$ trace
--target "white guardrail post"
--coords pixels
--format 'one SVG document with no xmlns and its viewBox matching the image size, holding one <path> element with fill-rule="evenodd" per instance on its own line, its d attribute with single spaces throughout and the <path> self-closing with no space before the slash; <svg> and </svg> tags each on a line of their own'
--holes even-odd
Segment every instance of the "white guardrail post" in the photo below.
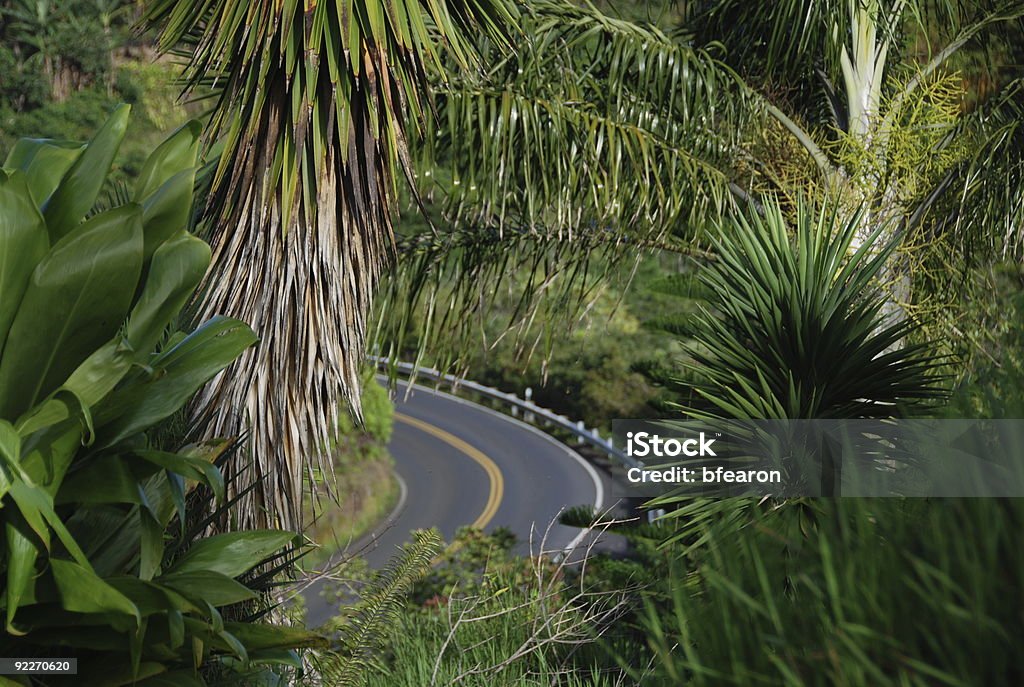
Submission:
<svg viewBox="0 0 1024 687">
<path fill-rule="evenodd" d="M 468 380 L 462 380 L 432 368 L 421 367 L 417 368 L 409 363 L 399 362 L 395 364 L 397 369 L 407 375 L 415 374 L 431 381 L 444 382 L 452 386 L 465 388 L 481 395 L 506 404 L 512 416 L 517 416 L 519 410 L 523 412 L 523 419 L 532 423 L 539 417 L 547 424 L 557 426 L 575 435 L 580 443 L 587 443 L 602 451 L 611 458 L 628 467 L 642 467 L 642 463 L 636 460 L 614 446 L 611 436 L 606 440 L 601 438 L 597 429 L 588 430 L 583 421 L 574 422 L 567 418 L 540 407 L 532 402 L 532 389 L 526 388 L 525 393 L 526 399 L 521 399 L 516 395 L 503 392 L 497 389 Z M 383 369 L 390 364 L 387 359 L 377 356 L 368 357 Z"/>
</svg>

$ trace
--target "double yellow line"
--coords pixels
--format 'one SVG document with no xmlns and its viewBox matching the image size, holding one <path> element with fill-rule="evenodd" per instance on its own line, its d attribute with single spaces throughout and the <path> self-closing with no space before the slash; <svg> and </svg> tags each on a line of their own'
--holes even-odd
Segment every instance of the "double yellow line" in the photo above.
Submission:
<svg viewBox="0 0 1024 687">
<path fill-rule="evenodd" d="M 442 429 L 416 418 L 395 411 L 394 419 L 433 436 L 464 454 L 482 467 L 488 475 L 490 486 L 488 499 L 484 509 L 474 522 L 470 526 L 474 528 L 483 528 L 489 523 L 496 513 L 503 498 L 504 484 L 502 473 L 494 461 L 482 452 L 458 437 Z"/>
</svg>

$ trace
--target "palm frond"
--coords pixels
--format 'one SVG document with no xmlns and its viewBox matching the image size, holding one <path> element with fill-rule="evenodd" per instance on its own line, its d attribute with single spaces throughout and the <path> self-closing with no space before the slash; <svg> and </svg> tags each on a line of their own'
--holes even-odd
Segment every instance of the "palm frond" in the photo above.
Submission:
<svg viewBox="0 0 1024 687">
<path fill-rule="evenodd" d="M 486 68 L 448 79 L 438 90 L 438 127 L 427 127 L 421 146 L 429 171 L 436 161 L 451 168 L 451 184 L 435 185 L 421 173 L 420 188 L 443 195 L 449 219 L 472 226 L 521 227 L 571 236 L 590 227 L 643 237 L 662 236 L 670 232 L 692 238 L 707 220 L 734 206 L 734 161 L 751 109 L 739 79 L 712 53 L 675 41 L 656 28 L 614 19 L 591 7 L 547 0 L 531 4 L 522 20 L 523 31 L 513 55 L 498 54 L 490 40 L 480 46 Z"/>
<path fill-rule="evenodd" d="M 780 106 L 783 101 L 810 121 L 825 124 L 832 118 L 820 105 L 820 88 L 828 89 L 840 66 L 841 50 L 853 28 L 851 8 L 863 7 L 877 16 L 878 37 L 888 44 L 891 63 L 904 62 L 915 72 L 931 72 L 969 43 L 983 52 L 998 46 L 1012 46 L 1016 41 L 1013 26 L 1006 20 L 1021 16 L 1022 3 L 1018 0 L 788 0 L 768 3 L 751 3 L 740 0 L 714 0 L 694 4 L 680 31 L 699 45 L 714 41 L 725 46 L 725 61 L 752 83 L 758 83 Z"/>
<path fill-rule="evenodd" d="M 1020 259 L 1024 252 L 1024 129 L 1024 80 L 1017 80 L 1004 89 L 1002 94 L 972 114 L 962 125 L 963 133 L 974 142 L 973 154 L 948 174 L 932 195 L 922 201 L 915 214 L 915 221 L 931 226 L 926 229 L 930 234 L 952 233 L 967 255 Z"/>
<path fill-rule="evenodd" d="M 507 228 L 456 229 L 442 236 L 426 233 L 401 239 L 398 243 L 401 266 L 380 292 L 376 305 L 377 319 L 372 340 L 378 353 L 391 361 L 410 359 L 458 374 L 465 373 L 466 360 L 482 347 L 486 350 L 509 339 L 521 358 L 527 360 L 535 354 L 546 360 L 556 342 L 562 340 L 605 288 L 627 277 L 629 263 L 654 248 L 654 244 L 631 241 L 611 231 L 578 232 L 572 239 L 556 233 Z"/>
</svg>

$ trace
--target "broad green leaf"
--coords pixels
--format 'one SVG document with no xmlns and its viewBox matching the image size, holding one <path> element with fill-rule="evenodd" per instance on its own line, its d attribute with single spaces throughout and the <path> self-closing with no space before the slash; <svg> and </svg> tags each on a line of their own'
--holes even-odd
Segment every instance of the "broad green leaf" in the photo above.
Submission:
<svg viewBox="0 0 1024 687">
<path fill-rule="evenodd" d="M 208 570 L 199 570 L 192 572 L 183 572 L 167 574 L 154 581 L 159 584 L 170 588 L 195 601 L 201 600 L 215 607 L 220 607 L 256 598 L 256 594 L 251 590 L 228 575 Z"/>
<path fill-rule="evenodd" d="M 142 461 L 136 461 L 120 455 L 102 455 L 88 460 L 86 464 L 69 475 L 62 485 L 55 498 L 55 504 L 77 503 L 86 504 L 124 503 L 138 504 L 142 502 L 141 482 L 155 473 L 158 468 Z"/>
<path fill-rule="evenodd" d="M 168 637 L 172 648 L 177 648 L 183 646 L 185 637 L 185 630 L 184 626 L 183 615 L 180 611 L 172 610 L 167 613 Z"/>
<path fill-rule="evenodd" d="M 192 206 L 195 175 L 195 168 L 190 168 L 175 175 L 165 183 L 142 203 L 145 249 L 144 254 L 147 261 L 162 243 L 187 227 Z"/>
<path fill-rule="evenodd" d="M 298 652 L 288 649 L 264 649 L 262 650 L 251 650 L 249 655 L 251 663 L 263 665 L 279 665 L 291 667 L 297 670 L 301 670 L 303 666 L 301 657 Z"/>
<path fill-rule="evenodd" d="M 99 432 L 98 447 L 110 446 L 168 417 L 182 407 L 199 388 L 230 363 L 244 350 L 258 340 L 251 329 L 243 323 L 228 318 L 216 317 L 206 323 L 171 349 L 148 362 L 153 372 L 115 391 L 97 411 L 95 421 Z"/>
<path fill-rule="evenodd" d="M 133 349 L 143 355 L 148 355 L 155 347 L 165 332 L 166 327 L 181 310 L 197 288 L 209 265 L 211 256 L 210 248 L 205 242 L 185 232 L 180 232 L 177 236 L 163 242 L 153 255 L 143 290 L 129 317 L 126 329 L 126 337 Z"/>
<path fill-rule="evenodd" d="M 65 402 L 58 398 L 52 397 L 41 403 L 36 405 L 18 419 L 17 430 L 20 434 L 26 437 L 37 431 L 53 426 L 71 417 L 71 412 Z"/>
<path fill-rule="evenodd" d="M 142 580 L 135 576 L 127 575 L 118 575 L 106 579 L 107 583 L 130 600 L 139 610 L 142 616 L 148 616 L 160 613 L 182 612 L 189 613 L 199 612 L 199 608 L 176 591 L 161 586 L 155 582 Z"/>
<path fill-rule="evenodd" d="M 156 519 L 147 507 L 139 507 L 138 512 L 140 531 L 140 562 L 139 577 L 144 580 L 150 580 L 158 573 L 162 562 L 164 551 L 164 528 Z"/>
<path fill-rule="evenodd" d="M 16 169 L 24 172 L 28 182 L 28 187 L 37 206 L 42 207 L 56 188 L 67 171 L 74 163 L 85 149 L 85 144 L 47 139 L 20 139 L 12 148 L 3 167 L 12 170 Z"/>
<path fill-rule="evenodd" d="M 23 455 L 21 461 L 21 468 L 32 483 L 39 485 L 50 495 L 54 495 L 59 488 L 74 456 L 81 444 L 82 430 L 80 423 L 74 420 L 67 420 L 62 423 L 46 430 L 43 437 L 31 437 L 23 447 Z"/>
<path fill-rule="evenodd" d="M 0 417 L 15 418 L 62 384 L 89 355 L 112 338 L 122 324 L 130 306 L 142 266 L 142 236 L 140 207 L 128 205 L 93 217 L 77 232 L 58 243 L 36 267 L 10 331 L 9 342 L 0 361 Z"/>
<path fill-rule="evenodd" d="M 36 543 L 28 533 L 27 527 L 23 522 L 17 527 L 8 514 L 4 529 L 7 568 L 5 572 L 6 580 L 5 592 L 6 620 L 7 631 L 12 634 L 23 634 L 13 627 L 12 623 L 22 600 L 32 595 L 30 585 L 34 585 L 34 569 L 39 553 Z"/>
<path fill-rule="evenodd" d="M 196 120 L 191 120 L 169 136 L 165 141 L 158 146 L 148 158 L 139 175 L 134 191 L 133 200 L 141 203 L 162 186 L 172 177 L 185 170 L 195 166 L 202 129 L 202 125 Z"/>
<path fill-rule="evenodd" d="M 69 611 L 83 613 L 116 613 L 135 617 L 137 621 L 142 619 L 138 610 L 134 603 L 120 592 L 97 576 L 90 570 L 72 561 L 53 558 L 49 561 L 63 608 Z"/>
<path fill-rule="evenodd" d="M 327 644 L 327 639 L 320 634 L 299 628 L 265 624 L 226 622 L 225 629 L 241 641 L 251 651 L 273 649 L 302 648 L 321 647 Z"/>
<path fill-rule="evenodd" d="M 44 510 L 49 505 L 45 499 L 41 497 L 37 487 L 26 483 L 15 476 L 10 489 L 10 496 L 28 527 L 40 540 L 44 548 L 49 549 L 50 543 L 50 532 L 44 516 Z"/>
<path fill-rule="evenodd" d="M 22 427 L 45 426 L 45 422 L 59 421 L 61 411 L 60 407 L 45 408 L 46 413 L 43 417 L 44 407 L 56 403 L 61 403 L 67 410 L 67 405 L 58 398 L 62 390 L 77 400 L 80 410 L 85 414 L 87 420 L 91 418 L 91 408 L 101 401 L 124 377 L 141 356 L 123 339 L 119 336 L 103 345 L 78 366 L 54 396 L 19 419 L 19 430 L 24 431 Z M 90 421 L 90 434 L 92 429 Z"/>
<path fill-rule="evenodd" d="M 187 630 L 197 639 L 213 648 L 231 652 L 243 662 L 248 662 L 248 657 L 245 646 L 236 638 L 221 627 L 215 622 L 208 623 L 186 616 L 184 622 Z"/>
<path fill-rule="evenodd" d="M 44 546 L 49 547 L 49 533 L 39 520 L 43 519 L 77 563 L 86 569 L 91 569 L 88 559 L 68 530 L 64 522 L 54 511 L 52 496 L 43 488 L 23 479 L 13 482 L 10 495 L 17 505 L 20 513 L 27 519 L 32 528 L 43 540 Z"/>
<path fill-rule="evenodd" d="M 16 471 L 8 468 L 5 463 L 20 465 L 21 445 L 21 439 L 11 424 L 0 419 L 0 500 L 9 490 Z"/>
<path fill-rule="evenodd" d="M 151 450 L 135 451 L 134 455 L 188 479 L 204 483 L 212 489 L 217 502 L 223 501 L 224 495 L 224 483 L 223 476 L 218 468 L 211 462 L 231 444 L 227 442 L 218 442 L 217 444 L 194 447 L 189 447 L 178 453 L 173 453 Z M 188 455 L 191 451 L 195 455 Z"/>
<path fill-rule="evenodd" d="M 126 130 L 130 109 L 129 105 L 119 105 L 89 143 L 84 151 L 67 172 L 43 208 L 43 212 L 52 242 L 56 242 L 76 229 L 94 204 L 102 188 Z"/>
<path fill-rule="evenodd" d="M 49 240 L 43 219 L 30 195 L 25 176 L 16 172 L 6 179 L 0 178 L 0 352 L 3 351 L 8 332 L 18 310 L 33 271 L 49 247 Z"/>
<path fill-rule="evenodd" d="M 202 571 L 212 571 L 231 577 L 235 577 L 242 574 L 282 549 L 294 538 L 294 534 L 276 530 L 254 530 L 220 534 L 201 540 L 192 546 L 185 555 L 175 562 L 169 570 L 168 574 Z"/>
</svg>

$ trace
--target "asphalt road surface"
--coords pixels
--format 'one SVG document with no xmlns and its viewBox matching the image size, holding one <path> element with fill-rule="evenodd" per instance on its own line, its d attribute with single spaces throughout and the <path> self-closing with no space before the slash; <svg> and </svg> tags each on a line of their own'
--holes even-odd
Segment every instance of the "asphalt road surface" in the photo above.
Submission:
<svg viewBox="0 0 1024 687">
<path fill-rule="evenodd" d="M 393 436 L 389 446 L 401 484 L 401 499 L 387 520 L 361 541 L 350 544 L 348 552 L 361 551 L 372 567 L 381 568 L 415 529 L 436 527 L 449 542 L 459 527 L 470 525 L 489 531 L 498 526 L 509 527 L 519 538 L 519 553 L 529 553 L 532 533 L 534 553 L 539 550 L 541 536 L 563 508 L 589 503 L 599 510 L 606 504 L 601 476 L 571 449 L 533 427 L 473 403 L 426 388 L 416 386 L 406 399 L 404 384 L 398 390 Z M 319 596 L 323 583 L 315 582 L 304 591 L 307 607 L 307 625 L 313 628 L 328 620 L 334 610 Z M 546 552 L 564 548 L 580 535 L 580 530 L 555 524 L 547 531 Z"/>
</svg>

